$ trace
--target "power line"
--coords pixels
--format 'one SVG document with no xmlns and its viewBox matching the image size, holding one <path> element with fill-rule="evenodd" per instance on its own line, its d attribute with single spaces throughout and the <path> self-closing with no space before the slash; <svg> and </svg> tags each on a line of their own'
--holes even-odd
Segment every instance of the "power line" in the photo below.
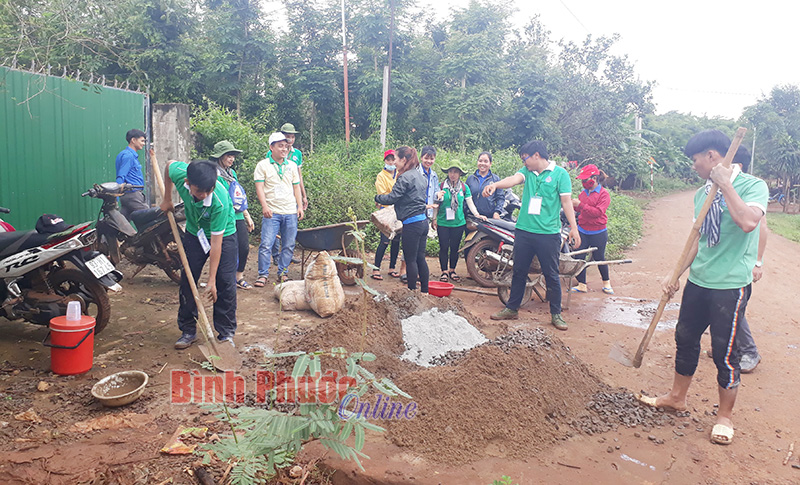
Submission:
<svg viewBox="0 0 800 485">
<path fill-rule="evenodd" d="M 591 34 L 591 32 L 581 21 L 564 2 L 563 0 L 559 0 L 562 5 L 572 16 L 578 23 L 582 27 L 583 27 L 587 34 Z"/>
</svg>

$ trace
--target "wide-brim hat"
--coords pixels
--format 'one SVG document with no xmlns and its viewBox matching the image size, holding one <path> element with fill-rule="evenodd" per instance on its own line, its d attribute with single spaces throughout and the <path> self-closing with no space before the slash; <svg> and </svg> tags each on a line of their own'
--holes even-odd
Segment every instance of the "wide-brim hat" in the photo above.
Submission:
<svg viewBox="0 0 800 485">
<path fill-rule="evenodd" d="M 446 164 L 446 166 L 441 169 L 443 173 L 448 173 L 450 169 L 454 168 L 459 170 L 461 174 L 461 176 L 466 175 L 467 172 L 465 170 L 460 162 L 461 161 L 453 161 Z"/>
<path fill-rule="evenodd" d="M 223 140 L 215 144 L 214 147 L 213 152 L 210 156 L 211 158 L 218 159 L 224 155 L 228 153 L 233 153 L 237 155 L 242 153 L 242 151 L 235 148 L 231 142 L 227 140 Z"/>
<path fill-rule="evenodd" d="M 293 134 L 297 134 L 300 132 L 296 131 L 296 130 L 294 125 L 290 123 L 286 123 L 281 126 L 281 127 L 279 131 L 283 133 Z"/>
<path fill-rule="evenodd" d="M 597 166 L 593 164 L 590 164 L 583 167 L 580 172 L 577 176 L 578 179 L 583 180 L 589 179 L 591 177 L 600 173 L 600 172 Z"/>
</svg>

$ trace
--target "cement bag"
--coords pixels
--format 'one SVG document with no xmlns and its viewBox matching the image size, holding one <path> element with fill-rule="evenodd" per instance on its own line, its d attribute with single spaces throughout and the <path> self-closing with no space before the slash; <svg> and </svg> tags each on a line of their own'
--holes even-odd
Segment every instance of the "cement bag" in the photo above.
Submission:
<svg viewBox="0 0 800 485">
<path fill-rule="evenodd" d="M 305 296 L 311 308 L 321 317 L 331 316 L 343 308 L 345 298 L 343 289 L 337 271 L 335 263 L 326 252 L 322 250 L 312 261 L 305 272 Z"/>
<path fill-rule="evenodd" d="M 397 219 L 393 206 L 389 206 L 372 213 L 370 217 L 371 222 L 379 229 L 379 231 L 390 239 L 392 239 L 402 231 L 402 222 Z"/>
<path fill-rule="evenodd" d="M 287 281 L 274 287 L 274 297 L 281 302 L 281 309 L 289 311 L 306 310 L 310 310 L 311 307 L 306 299 L 305 286 L 305 281 Z"/>
</svg>

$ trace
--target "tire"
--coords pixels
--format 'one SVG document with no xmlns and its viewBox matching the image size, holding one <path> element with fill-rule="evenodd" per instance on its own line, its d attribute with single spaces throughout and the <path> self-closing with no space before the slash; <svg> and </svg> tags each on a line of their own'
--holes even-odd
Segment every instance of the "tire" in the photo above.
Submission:
<svg viewBox="0 0 800 485">
<path fill-rule="evenodd" d="M 99 334 L 109 322 L 111 310 L 110 302 L 105 288 L 92 276 L 86 274 L 80 270 L 72 268 L 57 270 L 49 275 L 49 281 L 56 294 L 63 296 L 73 296 L 76 300 L 81 301 L 81 305 L 83 314 L 92 316 L 96 319 L 95 334 Z"/>
<path fill-rule="evenodd" d="M 486 251 L 498 252 L 499 246 L 498 242 L 487 238 L 479 241 L 468 249 L 465 262 L 468 274 L 478 284 L 483 287 L 496 287 L 493 277 L 493 273 L 497 268 L 498 262 L 491 259 L 486 256 Z"/>
<path fill-rule="evenodd" d="M 170 241 L 166 246 L 168 255 L 172 263 L 170 266 L 169 262 L 165 262 L 161 267 L 165 274 L 176 284 L 180 284 L 181 280 L 181 271 L 183 267 L 178 249 L 176 244 L 174 241 Z"/>
<path fill-rule="evenodd" d="M 510 296 L 510 287 L 506 286 L 499 286 L 498 289 L 498 296 L 502 303 L 506 305 Z M 520 307 L 524 305 L 530 301 L 532 296 L 532 286 L 526 285 L 524 294 L 521 302 Z M 530 282 L 530 278 L 528 278 L 528 282 Z"/>
<path fill-rule="evenodd" d="M 336 266 L 339 277 L 342 284 L 348 286 L 352 286 L 356 284 L 356 279 L 359 278 L 363 279 L 364 275 L 363 265 L 360 265 L 336 262 Z M 360 258 L 363 256 L 358 252 L 351 251 L 346 255 L 349 257 L 356 258 Z M 344 250 L 339 254 L 344 257 Z"/>
</svg>

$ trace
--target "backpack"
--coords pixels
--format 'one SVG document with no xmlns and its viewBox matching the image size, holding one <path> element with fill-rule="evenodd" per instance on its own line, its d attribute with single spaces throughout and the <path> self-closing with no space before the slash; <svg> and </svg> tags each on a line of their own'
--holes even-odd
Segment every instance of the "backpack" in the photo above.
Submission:
<svg viewBox="0 0 800 485">
<path fill-rule="evenodd" d="M 241 213 L 248 209 L 248 205 L 247 198 L 246 194 L 242 186 L 235 179 L 230 181 L 229 186 L 229 194 L 231 198 L 234 209 L 236 213 Z"/>
</svg>

